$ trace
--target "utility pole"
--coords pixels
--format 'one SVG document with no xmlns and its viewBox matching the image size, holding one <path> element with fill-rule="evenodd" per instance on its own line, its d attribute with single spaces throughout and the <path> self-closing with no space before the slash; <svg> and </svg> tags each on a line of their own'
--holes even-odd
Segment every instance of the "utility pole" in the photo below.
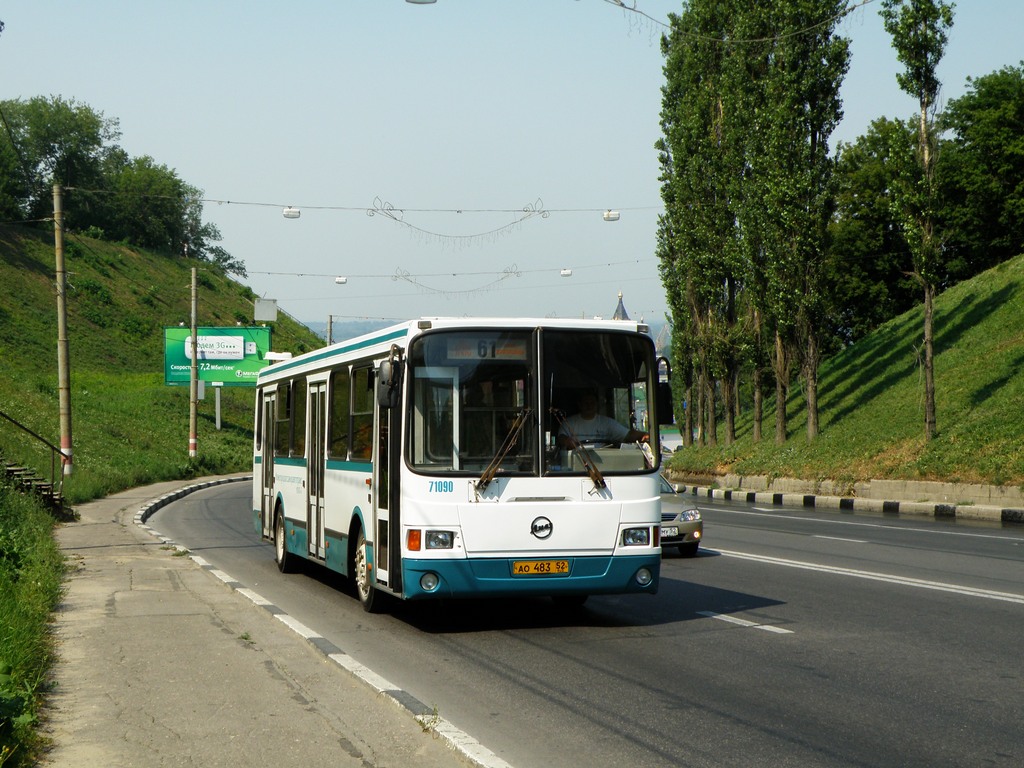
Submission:
<svg viewBox="0 0 1024 768">
<path fill-rule="evenodd" d="M 191 306 L 190 335 L 191 354 L 190 375 L 190 408 L 189 431 L 189 457 L 194 458 L 198 456 L 197 445 L 197 405 L 198 401 L 197 326 L 197 267 L 192 267 L 191 272 Z"/>
<path fill-rule="evenodd" d="M 57 346 L 58 366 L 58 384 L 60 427 L 60 442 L 64 476 L 71 475 L 73 470 L 72 429 L 70 394 L 70 379 L 67 327 L 66 290 L 66 274 L 64 252 L 64 218 L 62 204 L 62 187 L 58 184 L 54 184 L 53 188 L 57 307 L 57 322 L 58 342 Z"/>
</svg>

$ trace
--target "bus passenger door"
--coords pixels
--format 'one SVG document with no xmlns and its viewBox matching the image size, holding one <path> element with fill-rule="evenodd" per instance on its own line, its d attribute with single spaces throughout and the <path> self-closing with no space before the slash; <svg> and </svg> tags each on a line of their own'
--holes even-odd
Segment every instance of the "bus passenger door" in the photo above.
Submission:
<svg viewBox="0 0 1024 768">
<path fill-rule="evenodd" d="M 308 418 L 310 432 L 307 444 L 307 515 L 308 549 L 310 555 L 321 559 L 326 557 L 324 542 L 324 487 L 326 427 L 327 413 L 326 407 L 327 397 L 327 383 L 318 383 L 309 385 Z"/>
<path fill-rule="evenodd" d="M 274 490 L 274 460 L 276 409 L 276 390 L 271 390 L 264 395 L 261 405 L 262 410 L 261 439 L 262 454 L 261 461 L 261 521 L 262 537 L 269 538 L 273 536 Z"/>
<path fill-rule="evenodd" d="M 374 491 L 373 502 L 376 525 L 374 544 L 375 581 L 386 586 L 390 586 L 390 575 L 389 560 L 391 548 L 390 536 L 392 532 L 390 522 L 391 441 L 390 434 L 391 408 L 378 406 L 375 408 L 376 416 L 375 443 L 373 465 L 373 485 Z"/>
</svg>

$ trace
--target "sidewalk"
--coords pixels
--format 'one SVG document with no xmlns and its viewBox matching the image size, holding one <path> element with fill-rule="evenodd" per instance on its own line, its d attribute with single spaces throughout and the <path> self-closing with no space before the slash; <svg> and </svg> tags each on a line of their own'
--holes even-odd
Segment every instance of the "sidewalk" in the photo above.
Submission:
<svg viewBox="0 0 1024 768">
<path fill-rule="evenodd" d="M 396 766 L 463 767 L 473 763 L 420 725 L 411 714 L 332 661 L 275 617 L 134 523 L 138 512 L 152 500 L 203 481 L 161 483 L 79 506 L 80 521 L 62 525 L 57 537 L 70 565 L 66 596 L 55 618 L 59 655 L 47 726 L 53 745 L 45 764 L 81 768 L 272 765 L 279 768 Z"/>
</svg>

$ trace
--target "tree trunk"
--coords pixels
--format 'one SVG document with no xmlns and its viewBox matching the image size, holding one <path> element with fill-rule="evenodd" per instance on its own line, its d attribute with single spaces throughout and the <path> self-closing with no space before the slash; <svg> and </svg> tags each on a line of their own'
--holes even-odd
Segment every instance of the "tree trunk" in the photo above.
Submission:
<svg viewBox="0 0 1024 768">
<path fill-rule="evenodd" d="M 762 438 L 763 402 L 763 371 L 762 367 L 763 361 L 763 355 L 761 319 L 760 310 L 754 309 L 754 348 L 753 393 L 753 440 L 755 444 L 760 442 Z"/>
<path fill-rule="evenodd" d="M 775 362 L 776 384 L 776 420 L 775 441 L 778 446 L 785 442 L 787 434 L 787 420 L 786 411 L 788 395 L 789 377 L 789 369 L 788 352 L 784 341 L 779 331 L 775 332 Z"/>
<path fill-rule="evenodd" d="M 806 359 L 805 364 L 806 386 L 807 423 L 807 441 L 814 441 L 818 434 L 819 428 L 817 393 L 817 372 L 819 360 L 819 350 L 816 330 L 809 325 L 807 336 Z"/>
<path fill-rule="evenodd" d="M 705 428 L 706 410 L 706 381 L 703 366 L 698 371 L 696 385 L 697 399 L 696 422 L 696 442 L 701 447 L 706 446 L 706 432 Z"/>
<path fill-rule="evenodd" d="M 763 399 L 762 388 L 762 369 L 756 364 L 753 373 L 753 440 L 755 444 L 760 442 L 762 438 Z"/>
<path fill-rule="evenodd" d="M 717 381 L 714 377 L 709 375 L 706 379 L 707 384 L 706 397 L 707 406 L 708 444 L 713 447 L 717 447 L 717 425 L 716 402 L 716 385 Z"/>
<path fill-rule="evenodd" d="M 733 366 L 729 366 L 727 370 L 726 378 L 722 383 L 723 400 L 726 423 L 725 425 L 726 429 L 725 441 L 726 445 L 732 445 L 735 443 L 736 386 L 737 375 Z"/>
<path fill-rule="evenodd" d="M 925 435 L 927 440 L 931 440 L 936 434 L 936 410 L 934 372 L 933 325 L 933 306 L 935 291 L 935 285 L 926 281 L 925 285 L 924 306 L 924 368 L 925 390 Z"/>
<path fill-rule="evenodd" d="M 693 394 L 692 375 L 687 384 L 685 391 L 684 418 L 683 433 L 682 438 L 684 447 L 692 447 L 693 443 L 694 409 Z"/>
</svg>

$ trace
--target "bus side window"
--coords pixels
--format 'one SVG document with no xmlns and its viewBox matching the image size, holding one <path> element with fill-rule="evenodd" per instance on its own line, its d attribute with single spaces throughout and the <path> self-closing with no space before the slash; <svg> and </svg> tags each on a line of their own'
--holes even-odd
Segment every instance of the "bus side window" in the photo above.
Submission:
<svg viewBox="0 0 1024 768">
<path fill-rule="evenodd" d="M 305 455 L 306 417 L 306 379 L 295 379 L 292 384 L 292 397 L 291 418 L 292 430 L 291 453 L 292 457 L 300 457 Z"/>
<path fill-rule="evenodd" d="M 292 403 L 290 396 L 290 382 L 285 381 L 280 383 L 277 388 L 277 404 L 274 453 L 276 457 L 288 457 L 290 430 L 290 415 Z"/>
<path fill-rule="evenodd" d="M 331 378 L 330 420 L 329 453 L 330 458 L 345 460 L 348 456 L 350 396 L 350 379 L 347 367 L 332 371 Z"/>
<path fill-rule="evenodd" d="M 356 368 L 353 372 L 351 427 L 352 439 L 352 459 L 367 461 L 372 458 L 373 438 L 373 409 L 374 405 L 373 372 L 372 367 Z"/>
<path fill-rule="evenodd" d="M 264 392 L 261 388 L 256 391 L 255 404 L 255 418 L 254 447 L 256 452 L 261 452 L 262 448 L 262 423 L 264 404 Z"/>
</svg>

